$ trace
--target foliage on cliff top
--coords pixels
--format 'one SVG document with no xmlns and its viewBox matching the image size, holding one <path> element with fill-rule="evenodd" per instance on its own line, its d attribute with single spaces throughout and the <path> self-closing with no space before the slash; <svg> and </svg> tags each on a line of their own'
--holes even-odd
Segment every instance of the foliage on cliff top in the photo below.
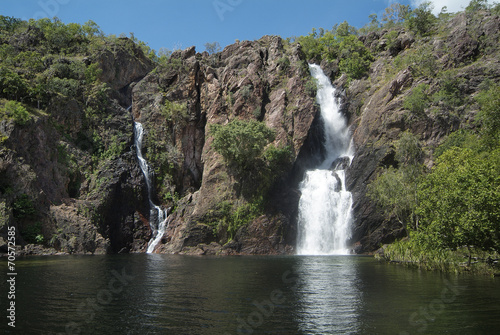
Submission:
<svg viewBox="0 0 500 335">
<path fill-rule="evenodd" d="M 367 73 L 373 57 L 371 53 L 357 37 L 357 29 L 344 22 L 339 25 L 335 25 L 332 30 L 328 31 L 320 28 L 319 32 L 315 29 L 308 35 L 295 38 L 295 42 L 299 42 L 308 59 L 318 61 L 325 59 L 330 62 L 338 61 L 340 70 L 347 75 L 349 79 L 359 79 Z"/>
</svg>

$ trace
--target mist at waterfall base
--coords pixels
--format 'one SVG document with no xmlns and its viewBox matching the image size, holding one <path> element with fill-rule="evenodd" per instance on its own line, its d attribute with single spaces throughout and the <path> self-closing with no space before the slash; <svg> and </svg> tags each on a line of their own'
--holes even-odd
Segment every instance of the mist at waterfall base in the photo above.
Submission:
<svg viewBox="0 0 500 335">
<path fill-rule="evenodd" d="M 148 244 L 147 253 L 152 253 L 162 238 L 167 227 L 168 215 L 168 211 L 153 203 L 152 199 L 153 185 L 149 166 L 143 157 L 142 152 L 142 143 L 144 131 L 142 124 L 138 122 L 134 122 L 135 145 L 140 168 L 144 175 L 146 183 L 148 195 L 148 199 L 150 208 L 150 216 L 149 218 L 152 231 L 152 237 Z"/>
<path fill-rule="evenodd" d="M 311 76 L 317 80 L 318 87 L 316 100 L 320 106 L 320 115 L 324 130 L 324 142 L 325 156 L 322 162 L 316 169 L 307 171 L 303 180 L 300 185 L 301 196 L 299 206 L 297 250 L 298 255 L 320 255 L 349 254 L 345 243 L 350 236 L 350 229 L 352 198 L 351 193 L 346 190 L 345 181 L 345 164 L 331 165 L 338 161 L 352 161 L 351 138 L 345 119 L 339 110 L 339 106 L 335 97 L 335 89 L 331 84 L 329 80 L 318 65 L 310 64 Z"/>
</svg>

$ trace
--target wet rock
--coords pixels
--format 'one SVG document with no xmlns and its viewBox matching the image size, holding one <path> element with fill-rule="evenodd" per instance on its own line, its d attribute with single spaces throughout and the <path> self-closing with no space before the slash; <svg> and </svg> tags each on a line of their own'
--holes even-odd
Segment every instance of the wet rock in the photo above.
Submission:
<svg viewBox="0 0 500 335">
<path fill-rule="evenodd" d="M 347 156 L 342 156 L 340 157 L 339 157 L 333 161 L 329 169 L 334 171 L 337 170 L 344 170 L 348 168 L 351 162 L 351 158 Z"/>
</svg>

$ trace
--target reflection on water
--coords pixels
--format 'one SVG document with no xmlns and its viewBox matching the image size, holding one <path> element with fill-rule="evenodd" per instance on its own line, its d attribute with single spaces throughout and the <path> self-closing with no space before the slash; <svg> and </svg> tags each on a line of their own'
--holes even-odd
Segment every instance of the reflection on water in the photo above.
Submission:
<svg viewBox="0 0 500 335">
<path fill-rule="evenodd" d="M 359 328 L 359 307 L 362 297 L 356 286 L 357 278 L 357 272 L 355 258 L 347 256 L 338 256 L 332 257 L 322 256 L 298 258 L 297 272 L 300 278 L 299 286 L 297 291 L 300 308 L 298 312 L 301 331 L 305 334 L 350 333 L 356 333 Z"/>
<path fill-rule="evenodd" d="M 467 276 L 454 276 L 431 272 L 424 272 L 378 262 L 369 257 L 346 256 L 218 257 L 197 257 L 150 254 L 132 255 L 41 257 L 20 259 L 15 263 L 18 273 L 16 285 L 16 329 L 7 328 L 7 322 L 0 322 L 0 334 L 195 334 L 199 335 L 258 334 L 482 334 L 496 333 L 500 326 L 500 283 L 498 279 Z M 6 262 L 0 262 L 0 311 L 7 308 Z"/>
</svg>

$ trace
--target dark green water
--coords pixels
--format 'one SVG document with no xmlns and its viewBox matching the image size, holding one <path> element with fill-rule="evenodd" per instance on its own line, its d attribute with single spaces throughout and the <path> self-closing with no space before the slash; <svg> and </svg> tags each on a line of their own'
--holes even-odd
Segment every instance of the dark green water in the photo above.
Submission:
<svg viewBox="0 0 500 335">
<path fill-rule="evenodd" d="M 498 279 L 467 276 L 457 276 L 421 271 L 380 263 L 369 257 L 341 256 L 315 257 L 198 257 L 137 254 L 132 255 L 37 257 L 17 260 L 16 299 L 16 330 L 7 326 L 7 275 L 6 259 L 0 259 L 1 299 L 2 319 L 0 334 L 267 334 L 497 334 L 500 329 L 500 283 Z"/>
</svg>

